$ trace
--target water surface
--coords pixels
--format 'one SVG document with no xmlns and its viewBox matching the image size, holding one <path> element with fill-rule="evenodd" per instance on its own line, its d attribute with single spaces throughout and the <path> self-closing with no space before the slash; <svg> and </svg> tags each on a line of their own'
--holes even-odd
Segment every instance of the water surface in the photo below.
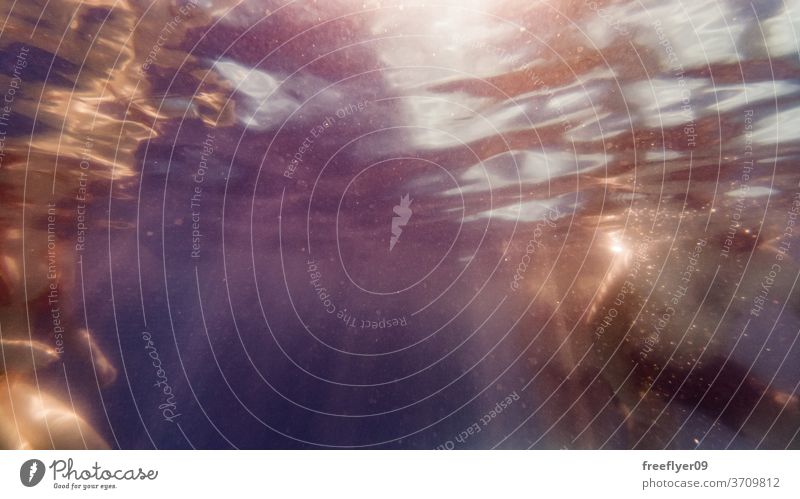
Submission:
<svg viewBox="0 0 800 499">
<path fill-rule="evenodd" d="M 4 358 L 0 404 L 2 447 L 229 448 L 796 448 L 800 443 L 800 371 L 797 215 L 800 211 L 797 2 L 791 1 L 396 1 L 58 1 L 4 2 L 0 38 L 0 86 L 6 105 L 0 112 L 0 317 Z M 22 409 L 38 402 L 53 411 Z"/>
</svg>

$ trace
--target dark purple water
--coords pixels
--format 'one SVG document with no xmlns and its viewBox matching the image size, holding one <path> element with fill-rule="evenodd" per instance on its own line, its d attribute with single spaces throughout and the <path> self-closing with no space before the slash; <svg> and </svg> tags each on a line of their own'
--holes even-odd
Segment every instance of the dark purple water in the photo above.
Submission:
<svg viewBox="0 0 800 499">
<path fill-rule="evenodd" d="M 391 448 L 797 448 L 800 443 L 800 294 L 797 290 L 800 198 L 800 99 L 797 2 L 459 1 L 425 2 L 122 1 L 4 2 L 0 27 L 0 138 L 0 325 L 4 346 L 0 393 L 1 447 L 240 448 L 382 447 Z"/>
</svg>

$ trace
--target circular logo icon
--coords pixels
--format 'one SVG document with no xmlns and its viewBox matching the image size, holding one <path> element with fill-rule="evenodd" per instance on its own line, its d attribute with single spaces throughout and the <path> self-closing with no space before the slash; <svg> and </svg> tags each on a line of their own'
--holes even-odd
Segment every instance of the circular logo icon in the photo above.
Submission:
<svg viewBox="0 0 800 499">
<path fill-rule="evenodd" d="M 24 462 L 20 469 L 20 479 L 23 485 L 27 487 L 33 487 L 40 483 L 44 476 L 45 470 L 45 466 L 43 462 L 37 459 L 31 459 Z"/>
</svg>

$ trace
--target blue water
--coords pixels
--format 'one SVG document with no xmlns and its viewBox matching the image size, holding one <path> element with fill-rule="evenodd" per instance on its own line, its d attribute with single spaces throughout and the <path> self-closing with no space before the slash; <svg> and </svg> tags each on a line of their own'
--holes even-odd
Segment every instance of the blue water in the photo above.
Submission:
<svg viewBox="0 0 800 499">
<path fill-rule="evenodd" d="M 800 444 L 798 247 L 800 94 L 796 2 L 463 1 L 407 2 L 139 1 L 82 3 L 68 1 L 3 4 L 0 38 L 0 91 L 20 86 L 9 106 L 0 175 L 1 322 L 3 338 L 33 339 L 56 348 L 48 288 L 56 280 L 64 313 L 63 349 L 59 361 L 30 373 L 6 373 L 5 381 L 45 391 L 70 405 L 111 447 L 128 448 L 795 448 Z M 48 202 L 56 205 L 57 279 L 48 278 Z M 117 372 L 107 384 L 96 374 L 100 351 Z M 93 350 L 79 340 L 81 328 L 92 332 Z"/>
</svg>

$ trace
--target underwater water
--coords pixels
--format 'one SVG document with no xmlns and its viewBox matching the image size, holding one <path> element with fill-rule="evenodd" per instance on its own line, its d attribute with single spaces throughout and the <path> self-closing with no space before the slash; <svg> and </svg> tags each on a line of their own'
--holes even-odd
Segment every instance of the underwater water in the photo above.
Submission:
<svg viewBox="0 0 800 499">
<path fill-rule="evenodd" d="M 3 0 L 0 4 L 0 355 L 0 448 L 430 448 L 735 449 L 800 447 L 800 268 L 800 134 L 800 4 L 796 1 L 460 0 L 412 1 L 132 0 Z"/>
</svg>

